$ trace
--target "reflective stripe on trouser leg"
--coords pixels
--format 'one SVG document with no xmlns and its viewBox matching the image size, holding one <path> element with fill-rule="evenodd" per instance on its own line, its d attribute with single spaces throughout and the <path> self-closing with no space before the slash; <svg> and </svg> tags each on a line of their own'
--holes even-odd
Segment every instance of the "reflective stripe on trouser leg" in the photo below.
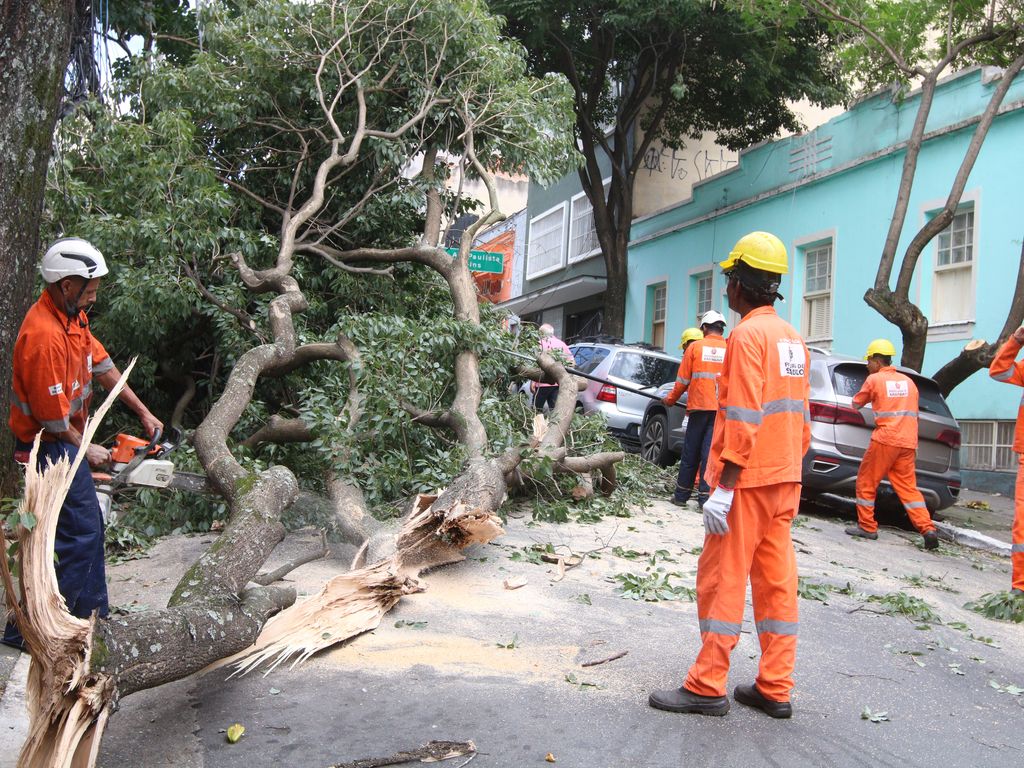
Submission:
<svg viewBox="0 0 1024 768">
<path fill-rule="evenodd" d="M 796 655 L 798 621 L 797 568 L 791 537 L 791 522 L 798 510 L 801 486 L 795 482 L 760 489 L 759 501 L 763 506 L 761 512 L 763 516 L 775 513 L 767 524 L 760 544 L 755 551 L 751 565 L 750 578 L 756 628 L 762 653 L 756 683 L 758 690 L 767 698 L 774 701 L 788 701 L 794 684 L 792 677 Z"/>
<path fill-rule="evenodd" d="M 862 459 L 856 482 L 857 513 L 859 526 L 867 532 L 876 532 L 878 527 L 874 514 L 874 506 L 878 485 L 884 475 L 887 468 L 884 462 L 884 458 L 879 455 L 884 447 L 872 440 Z"/>
<path fill-rule="evenodd" d="M 893 488 L 904 507 L 913 526 L 922 534 L 935 529 L 925 501 L 916 484 L 916 450 L 911 448 L 900 448 L 885 446 L 887 452 L 894 454 L 887 476 Z"/>
<path fill-rule="evenodd" d="M 1011 539 L 1013 543 L 1011 556 L 1012 564 L 1012 588 L 1024 590 L 1024 455 L 1020 455 L 1019 459 L 1020 465 L 1018 471 L 1015 489 L 1015 514 L 1011 532 Z"/>
<path fill-rule="evenodd" d="M 725 696 L 731 650 L 736 646 L 742 624 L 747 580 L 753 563 L 757 558 L 761 587 L 756 608 L 766 617 L 795 621 L 796 582 L 795 559 L 787 568 L 792 569 L 792 579 L 786 573 L 781 581 L 791 584 L 793 613 L 778 597 L 780 573 L 771 554 L 784 544 L 777 539 L 778 531 L 785 530 L 785 541 L 793 553 L 787 529 L 795 514 L 795 504 L 783 505 L 784 500 L 798 499 L 800 484 L 789 483 L 750 489 L 737 489 L 728 518 L 730 531 L 723 536 L 706 536 L 697 574 L 697 608 L 701 627 L 702 647 L 688 673 L 684 687 L 701 696 Z M 773 650 L 769 656 L 771 671 L 766 677 L 777 685 L 769 690 L 773 697 L 780 698 L 776 690 L 779 681 L 787 680 L 790 688 L 796 638 L 790 636 L 790 640 L 772 645 Z M 766 545 L 765 539 L 770 531 L 776 539 Z M 777 607 L 771 600 L 779 600 Z"/>
</svg>

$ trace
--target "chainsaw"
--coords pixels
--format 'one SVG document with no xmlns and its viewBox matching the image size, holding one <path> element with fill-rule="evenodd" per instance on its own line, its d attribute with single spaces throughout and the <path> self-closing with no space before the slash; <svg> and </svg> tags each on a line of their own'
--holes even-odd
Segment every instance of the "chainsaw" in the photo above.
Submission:
<svg viewBox="0 0 1024 768">
<path fill-rule="evenodd" d="M 174 463 L 166 457 L 177 448 L 181 440 L 181 431 L 171 426 L 165 433 L 157 429 L 151 439 L 147 440 L 123 433 L 117 435 L 111 451 L 111 471 L 107 473 L 92 472 L 101 511 L 106 522 L 110 522 L 113 498 L 116 493 L 129 487 L 167 488 L 201 493 L 209 490 L 205 475 L 175 471 Z"/>
</svg>

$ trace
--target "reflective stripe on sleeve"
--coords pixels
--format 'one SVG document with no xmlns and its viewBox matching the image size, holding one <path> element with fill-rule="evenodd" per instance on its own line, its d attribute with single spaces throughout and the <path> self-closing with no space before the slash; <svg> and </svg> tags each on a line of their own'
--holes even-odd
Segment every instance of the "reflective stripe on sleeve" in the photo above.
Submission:
<svg viewBox="0 0 1024 768">
<path fill-rule="evenodd" d="M 803 399 L 778 399 L 780 400 L 769 401 L 763 405 L 763 412 L 765 416 L 773 415 L 781 413 L 796 413 L 803 414 L 805 410 Z"/>
<path fill-rule="evenodd" d="M 1009 380 L 1012 376 L 1013 372 L 1013 367 L 1005 371 L 997 373 L 990 372 L 990 377 L 997 381 L 1005 382 Z"/>
<path fill-rule="evenodd" d="M 19 408 L 25 415 L 30 416 L 32 415 L 30 407 L 28 403 L 23 402 L 14 394 L 12 394 L 12 404 Z"/>
<path fill-rule="evenodd" d="M 875 411 L 876 418 L 895 417 L 912 417 L 917 418 L 919 414 L 917 411 L 903 410 L 898 411 Z"/>
<path fill-rule="evenodd" d="M 1011 546 L 1011 551 L 1015 553 L 1024 552 L 1024 543 L 1016 543 Z"/>
<path fill-rule="evenodd" d="M 742 623 L 727 622 L 715 619 L 699 619 L 699 628 L 701 633 L 708 632 L 712 632 L 716 634 L 734 636 L 739 636 L 742 627 Z"/>
<path fill-rule="evenodd" d="M 114 365 L 112 358 L 109 357 L 99 363 L 93 365 L 93 375 L 101 375 L 113 369 Z"/>
<path fill-rule="evenodd" d="M 693 374 L 693 379 L 708 379 L 712 380 L 716 378 L 718 374 L 713 373 L 709 372 L 697 372 Z"/>
<path fill-rule="evenodd" d="M 774 619 L 766 619 L 756 622 L 756 627 L 759 634 L 767 633 L 796 636 L 798 633 L 798 622 L 790 622 Z"/>
<path fill-rule="evenodd" d="M 61 420 L 43 420 L 40 423 L 44 430 L 51 433 L 56 434 L 67 431 L 70 426 L 69 418 L 65 418 Z"/>
<path fill-rule="evenodd" d="M 685 378 L 681 377 L 677 377 L 676 382 L 685 385 L 689 385 L 690 381 L 690 379 Z"/>
<path fill-rule="evenodd" d="M 728 420 L 738 421 L 751 424 L 761 424 L 763 417 L 763 412 L 758 409 L 744 408 L 736 406 L 725 406 L 725 418 Z"/>
</svg>

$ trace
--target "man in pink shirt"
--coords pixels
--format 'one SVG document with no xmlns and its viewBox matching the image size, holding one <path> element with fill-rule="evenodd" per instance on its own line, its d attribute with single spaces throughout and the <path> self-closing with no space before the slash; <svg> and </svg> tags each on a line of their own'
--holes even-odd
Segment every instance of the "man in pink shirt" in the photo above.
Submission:
<svg viewBox="0 0 1024 768">
<path fill-rule="evenodd" d="M 555 335 L 553 326 L 546 323 L 539 326 L 540 346 L 542 350 L 550 353 L 565 366 L 570 367 L 575 366 L 575 359 L 569 347 L 559 338 Z M 534 400 L 535 408 L 539 411 L 543 411 L 546 407 L 553 410 L 559 390 L 558 384 L 538 383 Z"/>
</svg>

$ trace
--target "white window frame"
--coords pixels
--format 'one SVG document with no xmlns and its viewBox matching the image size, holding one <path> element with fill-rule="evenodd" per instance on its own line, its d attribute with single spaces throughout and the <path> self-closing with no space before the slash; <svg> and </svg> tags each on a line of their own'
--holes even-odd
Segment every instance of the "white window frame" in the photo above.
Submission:
<svg viewBox="0 0 1024 768">
<path fill-rule="evenodd" d="M 784 281 L 787 285 L 783 292 L 787 297 L 792 296 L 792 301 L 785 302 L 790 308 L 789 321 L 797 326 L 809 345 L 831 351 L 835 339 L 836 295 L 835 289 L 837 268 L 838 239 L 838 229 L 833 228 L 807 234 L 793 240 L 790 253 L 799 254 L 799 268 L 794 267 L 788 275 L 784 275 Z M 828 289 L 831 299 L 830 336 L 810 338 L 806 314 L 806 253 L 826 245 L 831 245 L 830 285 Z M 809 298 L 825 295 L 825 291 L 816 291 Z M 799 307 L 799 317 L 795 321 L 792 315 Z"/>
<path fill-rule="evenodd" d="M 1015 422 L 1007 420 L 968 419 L 959 421 L 961 427 L 963 440 L 960 453 L 962 469 L 970 469 L 982 471 L 1014 471 L 1017 466 L 1016 455 L 1012 449 Z M 984 425 L 991 426 L 991 438 L 984 442 L 973 443 L 968 440 L 971 425 Z M 968 462 L 971 448 L 983 448 L 989 450 L 989 461 L 981 464 Z M 997 458 L 1001 449 L 1005 449 L 1010 458 L 1009 461 L 999 464 Z M 999 438 L 1000 426 L 1005 426 L 1006 440 L 1001 442 Z"/>
<path fill-rule="evenodd" d="M 714 273 L 712 269 L 708 271 L 694 275 L 695 285 L 695 302 L 696 316 L 698 320 L 705 313 L 714 308 Z M 708 279 L 707 298 L 707 307 L 702 310 L 701 303 L 701 283 L 704 279 Z"/>
<path fill-rule="evenodd" d="M 968 318 L 941 322 L 929 322 L 927 341 L 932 342 L 951 340 L 967 340 L 973 338 L 977 311 L 977 268 L 979 255 L 980 207 L 980 194 L 976 189 L 963 194 L 956 210 L 956 215 L 970 210 L 973 215 L 973 228 L 971 244 L 972 259 L 969 267 L 939 265 L 939 250 L 938 235 L 928 246 L 931 252 L 931 271 L 928 289 L 931 301 L 930 315 L 934 315 L 937 285 L 936 274 L 944 271 L 969 268 L 971 272 L 970 279 L 970 291 L 972 303 Z M 924 202 L 920 208 L 921 227 L 942 209 L 946 202 L 945 198 Z"/>
<path fill-rule="evenodd" d="M 806 342 L 819 344 L 826 343 L 830 344 L 833 340 L 834 312 L 835 250 L 834 243 L 830 240 L 811 245 L 801 247 L 801 266 L 803 274 L 803 291 L 801 309 L 801 323 Z M 825 289 L 808 290 L 808 277 L 809 255 L 817 253 L 828 248 L 828 285 Z M 812 302 L 828 297 L 829 307 L 827 333 L 819 336 L 812 336 L 812 323 L 811 308 Z"/>
<path fill-rule="evenodd" d="M 572 255 L 574 237 L 576 236 L 577 220 L 574 214 L 574 208 L 578 200 L 585 200 L 590 207 L 590 218 L 593 225 L 593 206 L 585 191 L 581 191 L 571 197 L 569 204 L 569 229 L 567 249 L 568 253 L 567 264 L 575 264 L 591 258 L 601 253 L 600 243 L 597 243 L 596 247 L 582 254 Z M 602 181 L 603 192 L 606 193 L 610 183 L 610 176 Z M 591 227 L 596 241 L 596 225 Z"/>
<path fill-rule="evenodd" d="M 667 338 L 668 280 L 663 280 L 651 285 L 651 299 L 652 303 L 651 312 L 651 325 L 649 329 L 652 344 L 658 345 L 655 336 L 654 329 L 656 325 L 661 324 L 662 342 L 660 347 L 664 348 Z M 661 318 L 658 318 L 658 296 L 660 290 L 664 295 Z"/>
<path fill-rule="evenodd" d="M 562 202 L 537 215 L 530 220 L 527 260 L 527 280 L 532 280 L 559 270 L 566 266 L 567 241 L 566 236 L 568 221 L 568 200 Z M 561 210 L 562 219 L 560 227 L 561 231 L 559 250 L 559 258 L 556 264 L 537 271 L 532 271 L 533 257 L 533 231 L 537 222 Z"/>
</svg>

